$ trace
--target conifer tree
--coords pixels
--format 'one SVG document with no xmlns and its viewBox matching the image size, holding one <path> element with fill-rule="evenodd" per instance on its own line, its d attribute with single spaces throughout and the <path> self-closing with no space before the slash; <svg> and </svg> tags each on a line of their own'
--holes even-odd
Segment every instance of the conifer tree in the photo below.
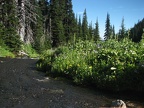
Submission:
<svg viewBox="0 0 144 108">
<path fill-rule="evenodd" d="M 63 13 L 62 15 L 63 11 L 62 13 L 63 10 L 60 8 L 63 8 L 63 5 L 61 5 L 61 1 L 55 0 L 50 0 L 50 14 L 51 24 L 52 38 L 53 43 L 52 41 L 52 47 L 56 47 L 60 45 L 61 42 L 59 41 L 63 40 L 64 43 L 65 41 L 64 31 L 63 22 Z"/>
<path fill-rule="evenodd" d="M 136 42 L 140 42 L 140 41 L 142 38 L 143 31 L 144 25 L 144 17 L 141 21 L 137 21 L 139 22 L 135 24 L 133 28 L 130 29 L 130 36 L 129 36 L 132 40 L 132 41 Z"/>
<path fill-rule="evenodd" d="M 113 24 L 112 31 L 112 39 L 116 39 L 115 34 L 115 26 Z"/>
<path fill-rule="evenodd" d="M 100 40 L 99 27 L 98 18 L 96 21 L 94 32 L 94 40 L 95 42 L 99 40 Z"/>
<path fill-rule="evenodd" d="M 88 40 L 92 40 L 92 38 L 94 34 L 93 32 L 94 32 L 92 25 L 92 21 L 89 25 L 89 26 L 88 30 L 89 28 Z"/>
<path fill-rule="evenodd" d="M 0 22 L 0 46 L 4 46 L 5 45 L 3 40 L 4 38 L 4 24 L 3 26 L 2 22 Z"/>
<path fill-rule="evenodd" d="M 35 11 L 37 15 L 36 20 L 36 22 L 31 24 L 34 26 L 32 26 L 32 30 L 35 32 L 33 32 L 34 36 L 33 39 L 34 37 L 34 42 L 33 46 L 39 54 L 43 49 L 44 47 L 45 34 L 44 36 L 44 22 L 43 24 L 44 18 L 42 14 L 43 14 L 43 9 L 42 11 L 40 6 L 39 8 L 38 2 L 36 2 L 34 3 L 37 8 L 35 8 L 36 10 Z"/>
<path fill-rule="evenodd" d="M 82 27 L 83 40 L 86 40 L 88 37 L 88 25 L 87 16 L 86 9 L 85 9 L 83 14 Z"/>
<path fill-rule="evenodd" d="M 4 29 L 3 34 L 4 32 L 3 38 L 5 43 L 9 48 L 10 51 L 14 52 L 18 52 L 21 48 L 22 41 L 21 43 L 20 38 L 21 37 L 17 34 L 18 20 L 16 12 L 16 5 L 14 0 L 8 1 L 10 0 L 5 0 L 3 3 L 3 14 L 2 12 L 3 16 L 2 23 L 4 25 L 3 28 L 4 26 L 3 31 Z"/>
<path fill-rule="evenodd" d="M 38 51 L 41 51 L 47 48 L 50 48 L 51 47 L 51 43 L 49 42 L 51 42 L 51 38 L 49 32 L 49 23 L 50 25 L 49 18 L 49 5 L 47 1 L 48 0 L 39 0 L 37 8 L 37 12 L 36 12 L 38 16 L 37 17 L 37 24 L 35 25 L 35 29 L 37 30 L 33 30 L 38 33 L 35 33 L 35 39 L 36 39 L 35 43 L 38 43 L 36 44 L 38 45 L 34 44 L 39 47 L 34 47 L 37 48 Z"/>
<path fill-rule="evenodd" d="M 72 4 L 72 0 L 65 0 L 65 6 L 64 10 L 65 12 L 64 11 L 65 15 L 63 15 L 64 17 L 63 23 L 64 27 L 65 34 L 66 38 L 66 42 L 71 41 L 73 38 L 74 33 L 76 33 L 76 24 L 77 26 L 76 21 L 73 10 L 72 8 L 73 8 Z"/>
<path fill-rule="evenodd" d="M 106 23 L 105 26 L 105 30 L 104 39 L 106 40 L 110 39 L 111 34 L 111 30 L 110 17 L 109 13 L 107 13 Z"/>
<path fill-rule="evenodd" d="M 0 46 L 3 46 L 4 44 L 3 37 L 4 39 L 4 26 L 2 18 L 3 20 L 3 2 L 0 2 Z"/>
<path fill-rule="evenodd" d="M 110 38 L 108 39 L 112 39 L 113 35 L 113 28 L 111 24 L 110 27 Z"/>
<path fill-rule="evenodd" d="M 81 20 L 81 16 L 79 15 L 78 28 L 78 35 L 79 39 L 82 39 L 83 36 L 82 31 L 82 25 Z"/>
<path fill-rule="evenodd" d="M 125 38 L 126 30 L 125 29 L 124 22 L 124 18 L 122 19 L 121 28 L 119 34 L 119 38 L 118 36 L 119 40 Z"/>
</svg>

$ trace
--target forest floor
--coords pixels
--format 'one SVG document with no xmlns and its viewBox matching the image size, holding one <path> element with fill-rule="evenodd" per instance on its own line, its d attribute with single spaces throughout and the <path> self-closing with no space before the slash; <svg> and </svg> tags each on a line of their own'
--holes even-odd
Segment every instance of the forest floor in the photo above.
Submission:
<svg viewBox="0 0 144 108">
<path fill-rule="evenodd" d="M 112 100 L 121 99 L 127 104 L 128 108 L 144 108 L 144 99 L 143 101 L 141 97 L 138 97 L 133 94 L 126 96 L 124 96 L 116 94 L 110 94 L 100 91 L 88 88 L 82 87 L 77 86 L 66 80 L 57 79 L 45 76 L 45 73 L 40 72 L 36 70 L 36 61 L 38 60 L 28 59 L 12 59 L 0 58 L 0 108 L 97 108 L 105 106 L 105 107 L 110 105 Z"/>
</svg>

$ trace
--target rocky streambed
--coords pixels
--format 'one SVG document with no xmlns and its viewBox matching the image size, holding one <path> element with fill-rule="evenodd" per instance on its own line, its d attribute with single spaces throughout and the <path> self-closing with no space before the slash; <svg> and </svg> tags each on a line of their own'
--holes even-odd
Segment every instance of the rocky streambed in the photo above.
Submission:
<svg viewBox="0 0 144 108">
<path fill-rule="evenodd" d="M 108 93 L 105 93 L 98 90 L 95 90 L 91 88 L 87 88 L 76 86 L 69 82 L 69 81 L 58 79 L 56 79 L 45 76 L 45 74 L 36 70 L 36 61 L 38 60 L 28 59 L 16 59 L 4 58 L 0 58 L 0 108 L 91 108 L 108 107 L 110 106 L 112 101 L 118 99 L 122 99 L 126 104 L 128 108 L 144 108 L 144 100 L 140 95 L 140 97 L 134 94 L 128 95 L 124 95 Z"/>
</svg>

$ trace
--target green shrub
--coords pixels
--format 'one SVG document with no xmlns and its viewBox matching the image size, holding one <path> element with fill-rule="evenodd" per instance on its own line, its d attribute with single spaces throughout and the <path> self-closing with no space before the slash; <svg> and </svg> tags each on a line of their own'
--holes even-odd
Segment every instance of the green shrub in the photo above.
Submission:
<svg viewBox="0 0 144 108">
<path fill-rule="evenodd" d="M 144 68 L 144 56 L 143 43 L 137 44 L 127 39 L 123 39 L 123 40 L 119 42 L 115 40 L 110 40 L 103 42 L 97 42 L 97 44 L 92 41 L 79 41 L 74 44 L 70 44 L 66 46 L 62 46 L 53 51 L 45 51 L 38 63 L 38 68 L 43 70 L 46 71 L 51 74 L 63 76 L 73 79 L 74 82 L 78 84 L 92 84 L 99 88 L 104 89 L 116 91 L 125 90 L 139 91 L 143 91 L 144 89 L 144 82 L 143 78 L 144 76 L 143 72 Z"/>
</svg>

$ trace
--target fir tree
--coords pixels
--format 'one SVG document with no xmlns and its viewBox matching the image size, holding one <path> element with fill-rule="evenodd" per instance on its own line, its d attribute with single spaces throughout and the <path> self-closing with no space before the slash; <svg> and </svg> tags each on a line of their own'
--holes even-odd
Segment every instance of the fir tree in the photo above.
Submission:
<svg viewBox="0 0 144 108">
<path fill-rule="evenodd" d="M 39 23 L 35 25 L 37 26 L 35 26 L 37 30 L 35 31 L 39 32 L 35 34 L 40 38 L 37 38 L 37 44 L 39 43 L 40 45 L 39 46 L 41 50 L 43 50 L 51 47 L 51 38 L 49 33 L 50 31 L 49 27 L 50 29 L 49 23 L 50 25 L 49 14 L 49 4 L 47 0 L 39 0 L 37 8 L 37 13 L 38 17 L 37 18 L 37 23 Z M 39 33 L 39 37 L 38 35 Z M 40 51 L 39 49 L 38 51 Z"/>
<path fill-rule="evenodd" d="M 63 23 L 64 27 L 65 34 L 66 38 L 66 42 L 71 41 L 73 38 L 74 32 L 75 34 L 77 30 L 75 29 L 77 29 L 76 26 L 77 26 L 76 21 L 72 7 L 73 7 L 72 4 L 72 0 L 65 0 L 65 6 L 64 11 L 65 15 L 63 15 L 64 17 Z"/>
<path fill-rule="evenodd" d="M 87 15 L 86 10 L 85 8 L 83 15 L 82 26 L 82 30 L 83 38 L 85 41 L 88 37 L 88 28 Z"/>
<path fill-rule="evenodd" d="M 45 35 L 44 34 L 44 25 L 43 27 L 44 23 L 43 24 L 44 19 L 43 14 L 44 14 L 42 9 L 41 11 L 41 6 L 40 8 L 37 2 L 35 2 L 35 6 L 37 6 L 36 10 L 34 11 L 37 13 L 36 22 L 31 24 L 34 26 L 32 28 L 34 32 L 33 31 L 34 35 L 34 47 L 39 54 L 44 48 Z"/>
<path fill-rule="evenodd" d="M 132 41 L 136 42 L 140 42 L 140 41 L 142 38 L 143 31 L 144 25 L 144 17 L 142 20 L 135 24 L 133 28 L 130 29 L 130 36 L 129 36 L 132 40 Z"/>
<path fill-rule="evenodd" d="M 113 24 L 112 31 L 112 39 L 116 39 L 115 34 L 115 26 Z"/>
<path fill-rule="evenodd" d="M 5 19 L 1 20 L 4 22 L 2 22 L 4 26 L 2 27 L 4 27 L 3 30 L 3 39 L 5 43 L 9 48 L 10 51 L 14 52 L 18 52 L 21 48 L 22 41 L 21 43 L 20 38 L 20 37 L 17 33 L 18 24 L 18 20 L 16 12 L 16 5 L 14 0 L 8 1 L 10 0 L 5 0 L 3 3 L 3 18 Z"/>
<path fill-rule="evenodd" d="M 78 35 L 79 39 L 82 39 L 83 35 L 82 37 L 83 34 L 82 33 L 82 27 L 81 20 L 81 16 L 79 16 L 78 27 Z"/>
<path fill-rule="evenodd" d="M 124 18 L 122 19 L 121 28 L 119 34 L 119 38 L 118 36 L 119 40 L 125 38 L 125 34 L 126 32 L 124 24 Z"/>
<path fill-rule="evenodd" d="M 92 21 L 89 25 L 89 29 L 88 40 L 91 40 L 94 34 L 93 32 L 94 32 L 92 25 Z"/>
<path fill-rule="evenodd" d="M 110 17 L 109 13 L 107 13 L 106 23 L 105 27 L 105 31 L 104 38 L 106 40 L 110 39 L 111 34 L 111 30 Z"/>
<path fill-rule="evenodd" d="M 3 39 L 4 39 L 4 33 L 5 29 L 4 31 L 4 26 L 2 22 L 0 22 L 0 46 L 5 46 Z"/>
<path fill-rule="evenodd" d="M 52 38 L 52 47 L 56 47 L 60 45 L 61 42 L 59 41 L 63 40 L 64 43 L 65 41 L 64 30 L 63 23 L 63 16 L 65 16 L 61 13 L 63 13 L 61 7 L 64 7 L 62 6 L 61 5 L 61 1 L 55 0 L 50 0 L 50 14 L 51 24 Z M 61 31 L 62 29 L 63 31 Z"/>
<path fill-rule="evenodd" d="M 99 30 L 99 26 L 98 19 L 96 21 L 94 32 L 94 40 L 95 42 L 99 40 L 100 40 Z"/>
</svg>

